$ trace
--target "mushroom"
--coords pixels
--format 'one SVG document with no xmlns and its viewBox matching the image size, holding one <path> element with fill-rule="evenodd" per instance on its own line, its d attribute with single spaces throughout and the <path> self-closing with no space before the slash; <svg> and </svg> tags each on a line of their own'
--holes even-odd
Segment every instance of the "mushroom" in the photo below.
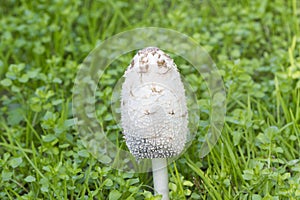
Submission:
<svg viewBox="0 0 300 200">
<path fill-rule="evenodd" d="M 121 99 L 121 124 L 126 143 L 129 150 L 137 160 L 142 159 L 151 159 L 155 193 L 163 196 L 163 200 L 169 199 L 168 194 L 169 193 L 168 184 L 167 159 L 179 155 L 183 150 L 185 146 L 188 130 L 188 118 L 185 93 L 184 87 L 182 82 L 176 65 L 169 55 L 168 55 L 161 50 L 155 47 L 149 47 L 139 51 L 132 60 L 124 75 L 125 79 L 122 86 Z"/>
</svg>

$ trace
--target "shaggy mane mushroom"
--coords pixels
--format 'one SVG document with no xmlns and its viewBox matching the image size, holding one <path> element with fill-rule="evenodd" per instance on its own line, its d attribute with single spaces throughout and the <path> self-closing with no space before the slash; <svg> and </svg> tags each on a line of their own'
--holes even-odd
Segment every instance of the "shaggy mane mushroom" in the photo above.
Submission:
<svg viewBox="0 0 300 200">
<path fill-rule="evenodd" d="M 188 130 L 188 119 L 185 92 L 177 67 L 173 60 L 166 53 L 155 47 L 149 47 L 139 51 L 133 58 L 124 75 L 125 80 L 122 86 L 121 101 L 121 123 L 125 140 L 129 150 L 133 154 L 136 159 L 151 159 L 154 185 L 154 189 L 157 194 L 162 194 L 164 200 L 169 199 L 168 195 L 169 191 L 168 186 L 167 158 L 173 157 L 178 155 L 183 151 L 186 141 Z"/>
</svg>

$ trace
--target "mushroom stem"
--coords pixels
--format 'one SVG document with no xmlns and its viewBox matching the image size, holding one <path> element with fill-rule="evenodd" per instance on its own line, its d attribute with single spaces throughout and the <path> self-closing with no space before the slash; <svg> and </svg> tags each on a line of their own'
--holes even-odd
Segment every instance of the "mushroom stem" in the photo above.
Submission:
<svg viewBox="0 0 300 200">
<path fill-rule="evenodd" d="M 155 194 L 162 194 L 162 200 L 169 200 L 169 196 L 168 179 L 167 163 L 167 159 L 165 158 L 155 158 L 153 159 L 152 160 L 152 164 L 153 178 Z"/>
</svg>

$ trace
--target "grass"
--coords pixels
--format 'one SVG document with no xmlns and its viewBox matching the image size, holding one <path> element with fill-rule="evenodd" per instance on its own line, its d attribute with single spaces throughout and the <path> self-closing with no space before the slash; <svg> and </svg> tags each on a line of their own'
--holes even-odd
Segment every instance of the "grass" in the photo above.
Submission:
<svg viewBox="0 0 300 200">
<path fill-rule="evenodd" d="M 300 31 L 300 4 L 296 0 L 286 1 L 281 0 L 227 1 L 211 1 L 205 0 L 194 3 L 186 1 L 151 1 L 147 2 L 125 1 L 76 1 L 30 1 L 4 0 L 0 7 L 0 103 L 0 199 L 149 199 L 160 199 L 159 195 L 154 198 L 151 174 L 137 174 L 121 172 L 97 161 L 84 147 L 74 123 L 72 112 L 72 90 L 78 66 L 96 45 L 115 34 L 138 27 L 156 26 L 174 29 L 190 36 L 208 51 L 222 74 L 227 94 L 227 115 L 222 135 L 214 149 L 205 158 L 199 159 L 202 135 L 209 126 L 209 96 L 202 78 L 197 75 L 182 58 L 174 56 L 181 73 L 192 87 L 197 98 L 201 113 L 198 122 L 198 135 L 184 155 L 169 166 L 170 195 L 171 199 L 247 199 L 255 200 L 284 199 L 300 199 Z M 97 98 L 107 106 L 97 107 L 97 115 L 110 139 L 124 148 L 124 142 L 119 134 L 121 130 L 114 120 L 110 108 L 110 101 L 114 86 L 128 65 L 133 54 L 128 54 L 117 59 L 106 72 L 96 93 Z"/>
</svg>

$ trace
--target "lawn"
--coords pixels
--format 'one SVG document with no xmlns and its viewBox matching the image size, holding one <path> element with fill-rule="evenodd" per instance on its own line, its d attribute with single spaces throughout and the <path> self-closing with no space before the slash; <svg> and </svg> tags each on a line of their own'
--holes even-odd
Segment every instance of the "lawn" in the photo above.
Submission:
<svg viewBox="0 0 300 200">
<path fill-rule="evenodd" d="M 93 49 L 118 33 L 142 27 L 159 27 L 171 29 L 187 35 L 204 48 L 215 63 L 222 78 L 226 92 L 226 116 L 221 135 L 217 143 L 207 156 L 201 157 L 201 150 L 204 135 L 210 127 L 211 105 L 210 93 L 203 78 L 188 61 L 172 52 L 168 52 L 175 61 L 182 76 L 190 88 L 186 90 L 192 95 L 199 111 L 198 115 L 190 115 L 190 121 L 196 128 L 191 131 L 194 136 L 188 149 L 168 166 L 169 178 L 170 199 L 205 199 L 296 200 L 300 198 L 300 3 L 296 0 L 264 0 L 224 1 L 220 0 L 184 1 L 156 1 L 62 0 L 1 0 L 0 5 L 0 179 L 0 199 L 88 199 L 131 200 L 138 199 L 159 200 L 161 196 L 153 196 L 152 173 L 133 173 L 129 171 L 121 171 L 104 163 L 105 159 L 97 159 L 86 149 L 73 112 L 73 95 L 76 76 L 81 64 Z M 118 106 L 118 94 L 121 78 L 136 51 L 132 51 L 116 58 L 104 72 L 98 83 L 94 101 L 98 122 L 110 141 L 121 149 L 127 150 L 119 122 L 119 113 L 112 109 Z"/>
</svg>

